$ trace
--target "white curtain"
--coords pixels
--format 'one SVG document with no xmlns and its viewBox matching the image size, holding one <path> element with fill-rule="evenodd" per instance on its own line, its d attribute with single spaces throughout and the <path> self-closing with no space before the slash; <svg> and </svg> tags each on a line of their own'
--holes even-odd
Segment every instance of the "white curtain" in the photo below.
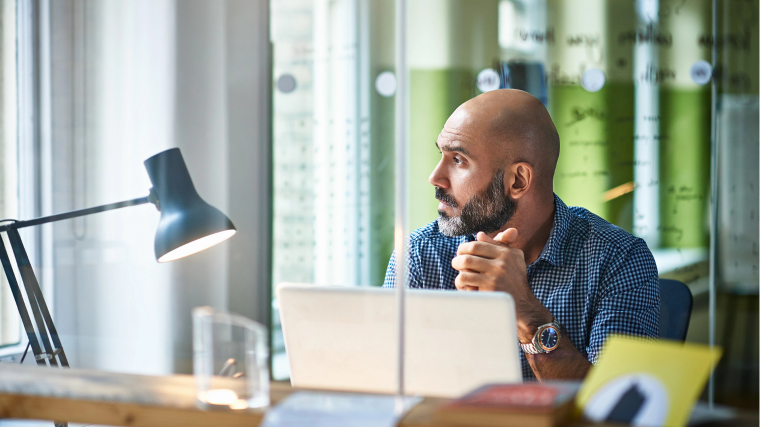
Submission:
<svg viewBox="0 0 760 427">
<path fill-rule="evenodd" d="M 17 113 L 16 104 L 16 81 L 15 70 L 16 66 L 15 43 L 15 2 L 11 0 L 3 0 L 0 4 L 0 19 L 2 23 L 2 29 L 0 33 L 0 45 L 2 49 L 2 55 L 0 61 L 0 78 L 2 82 L 0 86 L 0 108 L 2 120 L 0 120 L 0 219 L 18 218 L 18 159 L 16 143 L 17 131 L 15 120 L 5 119 L 16 117 Z M 19 315 L 6 277 L 3 271 L 0 281 L 0 345 L 7 346 L 19 341 L 21 337 Z M 21 348 L 15 348 L 10 351 L 19 351 Z"/>
</svg>

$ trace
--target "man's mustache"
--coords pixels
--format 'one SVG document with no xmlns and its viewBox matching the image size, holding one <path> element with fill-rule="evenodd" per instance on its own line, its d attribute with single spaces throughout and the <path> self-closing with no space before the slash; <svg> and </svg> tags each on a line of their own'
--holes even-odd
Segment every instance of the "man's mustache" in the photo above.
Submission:
<svg viewBox="0 0 760 427">
<path fill-rule="evenodd" d="M 456 208 L 457 204 L 454 198 L 449 194 L 439 187 L 435 187 L 435 198 L 440 201 L 447 204 L 452 207 Z"/>
</svg>

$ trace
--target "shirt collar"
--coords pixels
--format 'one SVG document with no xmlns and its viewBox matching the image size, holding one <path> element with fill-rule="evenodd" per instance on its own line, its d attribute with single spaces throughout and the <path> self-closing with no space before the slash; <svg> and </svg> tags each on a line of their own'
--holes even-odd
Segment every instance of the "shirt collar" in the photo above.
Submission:
<svg viewBox="0 0 760 427">
<path fill-rule="evenodd" d="M 555 201 L 555 213 L 552 228 L 548 239 L 541 253 L 534 263 L 543 260 L 553 265 L 560 266 L 564 265 L 565 255 L 563 250 L 565 238 L 569 229 L 571 220 L 571 216 L 568 208 L 560 198 L 555 193 L 554 197 Z"/>
</svg>

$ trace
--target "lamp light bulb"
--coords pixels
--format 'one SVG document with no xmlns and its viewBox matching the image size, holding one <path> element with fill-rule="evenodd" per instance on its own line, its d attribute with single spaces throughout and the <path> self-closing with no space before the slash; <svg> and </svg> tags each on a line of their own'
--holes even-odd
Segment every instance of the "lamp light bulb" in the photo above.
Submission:
<svg viewBox="0 0 760 427">
<path fill-rule="evenodd" d="M 158 259 L 158 263 L 162 263 L 172 261 L 194 254 L 217 244 L 232 237 L 237 231 L 233 229 L 219 232 L 200 238 L 177 248 L 165 254 Z"/>
</svg>

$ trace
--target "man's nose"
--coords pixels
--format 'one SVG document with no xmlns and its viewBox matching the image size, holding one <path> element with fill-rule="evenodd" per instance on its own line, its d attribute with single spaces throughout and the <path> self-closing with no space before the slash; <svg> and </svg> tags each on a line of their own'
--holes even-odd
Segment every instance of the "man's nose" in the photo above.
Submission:
<svg viewBox="0 0 760 427">
<path fill-rule="evenodd" d="M 442 166 L 442 160 L 436 166 L 429 177 L 429 181 L 433 186 L 443 188 L 450 188 L 450 183 L 448 179 L 445 175 L 444 170 Z"/>
</svg>

